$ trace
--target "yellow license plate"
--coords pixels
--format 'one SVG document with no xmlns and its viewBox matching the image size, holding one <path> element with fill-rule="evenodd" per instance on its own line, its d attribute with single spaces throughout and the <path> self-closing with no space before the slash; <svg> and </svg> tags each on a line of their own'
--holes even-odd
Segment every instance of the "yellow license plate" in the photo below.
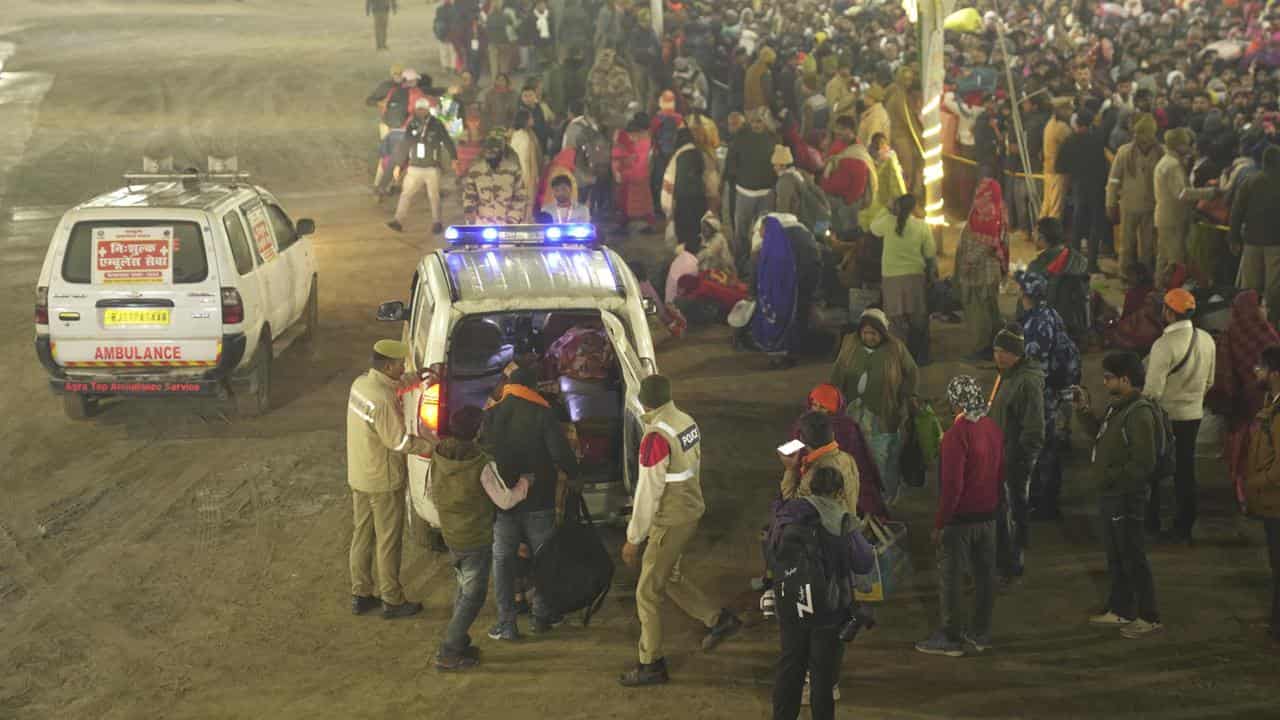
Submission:
<svg viewBox="0 0 1280 720">
<path fill-rule="evenodd" d="M 109 309 L 104 311 L 104 326 L 133 325 L 168 325 L 170 321 L 170 310 L 166 309 Z"/>
</svg>

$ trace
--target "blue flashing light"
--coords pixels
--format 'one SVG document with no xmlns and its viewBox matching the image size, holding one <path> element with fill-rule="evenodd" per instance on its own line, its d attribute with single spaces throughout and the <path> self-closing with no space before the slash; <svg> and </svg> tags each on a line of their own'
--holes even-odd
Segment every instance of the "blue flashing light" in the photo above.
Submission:
<svg viewBox="0 0 1280 720">
<path fill-rule="evenodd" d="M 591 233 L 591 228 L 584 225 L 574 225 L 569 228 L 568 231 L 569 236 L 578 239 L 584 239 L 590 237 Z"/>
<path fill-rule="evenodd" d="M 444 237 L 447 241 L 455 241 L 459 239 L 460 235 L 459 231 L 455 226 L 450 226 L 445 230 Z"/>
<path fill-rule="evenodd" d="M 496 241 L 498 238 L 498 231 L 492 227 L 487 227 L 482 232 L 482 237 L 485 241 L 492 242 Z"/>
<path fill-rule="evenodd" d="M 562 236 L 562 232 L 560 228 L 561 227 L 554 226 L 546 228 L 545 235 L 546 239 L 550 241 L 558 241 Z"/>
</svg>

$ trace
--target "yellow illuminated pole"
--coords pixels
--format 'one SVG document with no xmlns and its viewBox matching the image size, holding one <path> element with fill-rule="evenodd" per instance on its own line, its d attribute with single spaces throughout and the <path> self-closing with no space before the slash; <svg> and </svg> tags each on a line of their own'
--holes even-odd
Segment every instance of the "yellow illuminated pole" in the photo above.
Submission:
<svg viewBox="0 0 1280 720">
<path fill-rule="evenodd" d="M 918 26 L 921 67 L 921 82 L 923 102 L 921 113 L 921 146 L 924 165 L 923 172 L 926 199 L 925 220 L 931 226 L 944 226 L 946 222 L 942 184 L 943 176 L 941 105 L 945 73 L 944 58 L 944 23 L 954 6 L 956 0 L 908 0 L 904 3 L 910 19 Z"/>
</svg>

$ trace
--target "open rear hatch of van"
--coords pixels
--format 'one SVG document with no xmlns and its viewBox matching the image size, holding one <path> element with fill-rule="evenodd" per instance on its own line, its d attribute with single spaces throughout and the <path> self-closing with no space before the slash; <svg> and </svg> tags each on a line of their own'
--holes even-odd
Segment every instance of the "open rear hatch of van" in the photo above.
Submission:
<svg viewBox="0 0 1280 720">
<path fill-rule="evenodd" d="M 197 222 L 173 220 L 84 220 L 73 225 L 59 266 L 55 268 L 49 292 L 49 322 L 52 360 L 74 378 L 104 377 L 125 378 L 122 382 L 98 387 L 69 384 L 63 389 L 74 391 L 128 393 L 165 392 L 201 392 L 210 388 L 188 382 L 172 388 L 155 388 L 149 383 L 129 384 L 128 378 L 155 377 L 181 377 L 196 380 L 217 366 L 222 354 L 222 324 L 219 282 L 210 242 Z"/>
</svg>

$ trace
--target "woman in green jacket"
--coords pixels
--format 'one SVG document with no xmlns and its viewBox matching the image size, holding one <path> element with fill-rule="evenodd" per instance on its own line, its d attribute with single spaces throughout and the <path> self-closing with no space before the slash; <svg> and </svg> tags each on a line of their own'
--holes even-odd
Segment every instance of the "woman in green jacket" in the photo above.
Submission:
<svg viewBox="0 0 1280 720">
<path fill-rule="evenodd" d="M 918 375 L 917 366 L 901 340 L 890 334 L 886 314 L 880 309 L 867 309 L 860 317 L 858 331 L 845 336 L 831 373 L 830 382 L 841 390 L 849 401 L 846 413 L 857 422 L 865 435 L 881 475 L 886 502 L 891 503 L 896 500 L 900 487 L 899 457 L 901 453 L 902 429 L 910 419 L 909 404 L 916 392 Z"/>
</svg>

